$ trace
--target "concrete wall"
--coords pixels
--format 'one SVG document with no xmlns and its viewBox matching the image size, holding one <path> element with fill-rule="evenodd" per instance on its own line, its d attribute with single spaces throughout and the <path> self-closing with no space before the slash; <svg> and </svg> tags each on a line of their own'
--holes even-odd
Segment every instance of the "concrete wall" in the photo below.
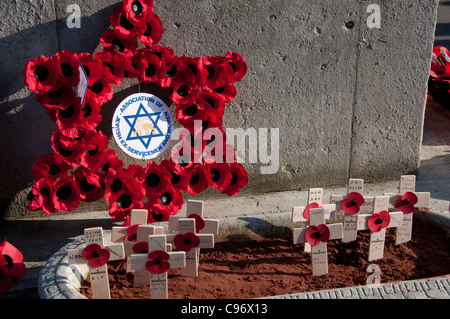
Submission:
<svg viewBox="0 0 450 319">
<path fill-rule="evenodd" d="M 260 129 L 279 128 L 279 167 L 275 174 L 261 174 L 262 163 L 245 163 L 250 182 L 241 194 L 317 187 L 345 185 L 349 177 L 364 178 L 367 182 L 396 179 L 402 174 L 413 172 L 418 168 L 430 57 L 433 41 L 438 0 L 372 0 L 368 1 L 340 0 L 179 0 L 155 1 L 155 11 L 161 18 L 164 29 L 161 45 L 172 47 L 177 55 L 199 56 L 224 55 L 229 49 L 239 53 L 248 61 L 248 72 L 243 81 L 236 84 L 238 94 L 234 101 L 227 105 L 224 118 L 224 128 Z M 26 61 L 41 55 L 50 56 L 63 49 L 79 52 L 94 52 L 100 49 L 99 36 L 109 27 L 109 17 L 118 0 L 45 0 L 19 1 L 7 0 L 0 3 L 0 66 L 1 151 L 0 156 L 0 202 L 9 217 L 28 214 L 26 197 L 32 184 L 31 165 L 41 155 L 51 151 L 50 137 L 56 127 L 24 84 L 21 72 Z M 130 80 L 115 88 L 115 99 L 104 106 L 102 131 L 110 136 L 110 143 L 126 163 L 133 162 L 114 146 L 110 123 L 116 105 L 127 95 L 137 91 L 137 83 Z M 67 6 L 76 2 L 81 8 L 81 28 L 69 29 L 66 24 Z M 381 8 L 381 28 L 369 28 L 367 7 L 374 3 Z M 79 209 L 106 209 L 105 201 L 83 206 Z M 210 191 L 205 194 L 215 196 L 218 192 Z M 164 96 L 166 92 L 153 92 Z"/>
</svg>

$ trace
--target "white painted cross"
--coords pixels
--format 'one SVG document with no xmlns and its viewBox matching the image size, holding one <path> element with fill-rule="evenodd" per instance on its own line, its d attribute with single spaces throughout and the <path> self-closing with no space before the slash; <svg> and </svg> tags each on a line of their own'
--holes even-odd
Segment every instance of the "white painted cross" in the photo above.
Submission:
<svg viewBox="0 0 450 319">
<path fill-rule="evenodd" d="M 323 193 L 324 193 L 322 188 L 310 188 L 308 191 L 308 204 L 306 207 L 302 206 L 297 207 L 293 207 L 292 211 L 291 220 L 293 222 L 306 222 L 309 226 L 309 209 L 314 208 L 323 207 L 325 211 L 325 220 L 333 219 L 335 216 L 336 204 L 322 204 L 323 200 Z M 305 241 L 304 251 L 311 252 L 311 245 Z"/>
<path fill-rule="evenodd" d="M 328 273 L 327 243 L 329 240 L 342 239 L 343 235 L 343 227 L 342 223 L 325 225 L 325 215 L 324 208 L 311 208 L 309 211 L 309 216 L 310 226 L 302 228 L 295 228 L 293 231 L 293 244 L 299 244 L 307 242 L 311 244 L 312 270 L 313 275 L 323 275 Z"/>
<path fill-rule="evenodd" d="M 394 212 L 390 213 L 388 212 L 389 200 L 389 196 L 378 196 L 374 198 L 374 206 L 372 214 L 362 214 L 358 215 L 357 230 L 370 230 L 370 241 L 369 246 L 368 261 L 370 261 L 383 258 L 384 252 L 386 228 L 390 228 L 399 227 L 402 222 L 402 212 Z"/>
<path fill-rule="evenodd" d="M 110 291 L 107 267 L 107 262 L 110 261 L 125 259 L 124 248 L 123 243 L 118 243 L 105 245 L 103 235 L 103 230 L 100 226 L 94 228 L 88 228 L 84 230 L 84 234 L 86 246 L 84 248 L 67 250 L 67 253 L 69 264 L 88 264 L 91 283 L 92 295 L 92 299 L 110 299 Z"/>
<path fill-rule="evenodd" d="M 159 227 L 147 224 L 148 212 L 147 210 L 136 210 L 132 210 L 130 214 L 130 219 L 129 224 L 131 225 L 127 227 L 119 226 L 112 227 L 111 240 L 114 242 L 120 242 L 124 243 L 125 255 L 129 260 L 129 256 L 134 253 L 140 253 L 143 251 L 143 247 L 147 247 L 148 237 L 150 235 L 162 235 L 164 231 L 164 227 Z M 134 272 L 134 287 L 140 287 L 148 285 L 148 273 L 145 269 Z M 127 262 L 127 272 L 130 272 L 129 266 L 129 262 Z"/>
<path fill-rule="evenodd" d="M 168 299 L 167 271 L 172 268 L 184 268 L 186 265 L 186 257 L 185 252 L 166 252 L 166 235 L 150 235 L 148 238 L 148 245 L 149 253 L 141 254 L 132 254 L 129 259 L 130 269 L 133 271 L 144 270 L 144 269 L 148 271 L 150 283 L 150 299 Z"/>
<path fill-rule="evenodd" d="M 214 234 L 196 234 L 196 220 L 193 218 L 181 218 L 177 219 L 178 223 L 179 234 L 175 235 L 167 235 L 168 241 L 173 243 L 176 248 L 186 253 L 186 267 L 181 270 L 181 275 L 185 277 L 198 277 L 199 253 L 201 248 L 214 248 Z"/>
<path fill-rule="evenodd" d="M 411 240 L 412 230 L 413 212 L 416 207 L 430 208 L 430 192 L 415 192 L 416 175 L 402 175 L 400 179 L 399 189 L 399 193 L 385 193 L 384 195 L 389 197 L 389 211 L 401 211 L 403 214 L 402 225 L 396 229 L 396 244 L 402 244 Z"/>
<path fill-rule="evenodd" d="M 349 179 L 347 191 L 347 195 L 331 195 L 330 199 L 330 203 L 336 204 L 336 210 L 342 210 L 345 212 L 343 225 L 344 229 L 344 235 L 343 242 L 350 242 L 356 240 L 357 234 L 357 213 L 371 213 L 373 210 L 373 205 L 374 197 L 363 197 L 363 193 L 364 179 Z"/>
</svg>

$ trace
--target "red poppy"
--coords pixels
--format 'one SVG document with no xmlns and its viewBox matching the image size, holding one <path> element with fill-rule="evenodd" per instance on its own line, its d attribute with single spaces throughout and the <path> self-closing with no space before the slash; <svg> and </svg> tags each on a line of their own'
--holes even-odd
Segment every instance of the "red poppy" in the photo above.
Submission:
<svg viewBox="0 0 450 319">
<path fill-rule="evenodd" d="M 88 128 L 95 129 L 101 122 L 102 118 L 100 114 L 101 110 L 101 106 L 98 102 L 96 96 L 91 91 L 87 90 L 86 93 L 84 103 L 81 109 L 79 122 L 83 125 Z"/>
<path fill-rule="evenodd" d="M 127 16 L 125 12 L 123 3 L 122 3 L 114 7 L 112 15 L 110 17 L 110 21 L 111 25 L 116 32 L 120 34 L 124 37 L 132 39 L 136 37 L 138 34 L 143 33 L 144 26 L 142 23 L 138 24 L 134 24 L 128 20 Z"/>
<path fill-rule="evenodd" d="M 170 256 L 167 252 L 162 250 L 157 250 L 159 251 L 153 251 L 149 253 L 148 257 L 149 261 L 147 262 L 145 266 L 148 271 L 153 274 L 160 274 L 164 273 L 170 269 L 170 264 L 168 261 L 170 257 Z"/>
<path fill-rule="evenodd" d="M 66 86 L 75 86 L 79 83 L 80 75 L 79 68 L 79 64 L 74 54 L 67 50 L 62 50 L 64 51 L 57 52 L 56 55 L 58 58 L 61 70 L 60 81 Z"/>
<path fill-rule="evenodd" d="M 191 232 L 188 232 L 184 234 L 177 234 L 174 238 L 174 244 L 179 250 L 183 251 L 188 252 L 193 248 L 195 248 L 199 246 L 200 242 L 199 238 L 196 234 Z"/>
<path fill-rule="evenodd" d="M 43 94 L 37 94 L 36 97 L 37 101 L 45 108 L 56 108 L 61 105 L 68 105 L 76 97 L 75 93 L 71 87 L 66 86 L 62 86 L 62 87 L 55 91 Z"/>
<path fill-rule="evenodd" d="M 48 178 L 42 178 L 37 181 L 32 187 L 28 198 L 30 201 L 26 208 L 32 211 L 42 209 L 44 214 L 51 214 L 55 209 L 53 202 L 53 183 L 54 179 Z"/>
<path fill-rule="evenodd" d="M 130 22 L 137 24 L 141 23 L 145 19 L 145 15 L 150 12 L 153 12 L 154 5 L 153 0 L 125 0 L 124 3 L 124 10 Z"/>
<path fill-rule="evenodd" d="M 52 143 L 52 148 L 55 153 L 63 157 L 65 162 L 72 166 L 76 166 L 79 164 L 82 152 L 84 151 L 83 146 L 77 140 L 70 137 L 67 137 L 61 129 L 59 129 L 53 133 L 51 141 Z"/>
<path fill-rule="evenodd" d="M 154 193 L 148 196 L 148 203 L 151 207 L 155 208 L 161 212 L 170 215 L 176 215 L 181 209 L 183 205 L 183 197 L 181 192 L 174 190 L 172 186 L 169 185 L 161 194 Z"/>
<path fill-rule="evenodd" d="M 206 102 L 207 102 L 207 111 L 211 116 L 215 116 L 219 118 L 222 118 L 224 114 L 225 105 L 224 101 L 219 94 L 214 92 L 208 91 L 203 91 L 199 94 L 199 98 Z"/>
<path fill-rule="evenodd" d="M 231 182 L 231 175 L 230 166 L 226 163 L 220 163 L 215 162 L 211 163 L 204 163 L 205 169 L 209 170 L 210 175 L 211 177 L 210 181 L 210 185 L 214 188 L 222 191 L 223 190 L 229 186 Z"/>
<path fill-rule="evenodd" d="M 99 178 L 100 184 L 104 183 L 107 178 L 117 173 L 123 169 L 123 161 L 117 158 L 116 153 L 113 149 L 108 149 L 101 153 L 97 161 L 94 166 L 88 167 L 92 174 L 96 174 Z"/>
<path fill-rule="evenodd" d="M 174 146 L 170 156 L 170 160 L 177 164 L 178 167 L 184 172 L 188 172 L 193 168 L 195 164 L 193 159 L 195 155 L 193 155 L 194 151 L 187 141 L 183 138 L 182 141 Z M 188 132 L 187 128 L 183 128 L 182 131 Z"/>
<path fill-rule="evenodd" d="M 412 213 L 415 209 L 415 205 L 418 201 L 418 199 L 416 195 L 412 192 L 406 192 L 401 198 L 394 203 L 394 206 L 397 211 L 401 211 L 404 214 L 408 214 Z"/>
<path fill-rule="evenodd" d="M 125 75 L 125 71 L 133 72 L 134 70 L 131 65 L 129 58 L 126 58 L 122 55 L 115 53 L 111 48 L 107 48 L 103 50 L 96 52 L 95 55 L 98 59 L 102 61 L 103 69 L 105 75 L 111 83 L 115 85 L 119 85 L 122 81 Z"/>
<path fill-rule="evenodd" d="M 126 169 L 133 177 L 135 179 L 141 183 L 143 182 L 144 178 L 145 169 L 140 165 L 134 164 L 129 164 Z"/>
<path fill-rule="evenodd" d="M 341 205 L 344 212 L 350 215 L 352 215 L 357 214 L 360 210 L 360 205 L 361 207 L 364 203 L 364 197 L 359 193 L 356 192 L 352 192 L 347 195 L 347 198 L 343 199 Z"/>
<path fill-rule="evenodd" d="M 142 253 L 148 254 L 148 242 L 139 242 L 135 244 L 134 244 L 132 248 L 133 252 L 136 254 L 144 254 Z"/>
<path fill-rule="evenodd" d="M 14 280 L 24 275 L 26 271 L 26 267 L 23 261 L 23 255 L 18 249 L 5 240 L 0 244 L 0 293 L 3 293 L 9 290 L 13 284 Z"/>
<path fill-rule="evenodd" d="M 184 174 L 180 166 L 172 161 L 168 160 L 163 160 L 160 165 L 168 172 L 172 175 L 171 176 L 170 182 L 175 191 L 181 192 L 185 190 L 189 182 L 188 175 Z"/>
<path fill-rule="evenodd" d="M 187 95 L 189 90 L 189 87 L 194 84 L 194 75 L 191 70 L 183 59 L 179 59 L 177 56 L 173 55 L 167 55 L 162 59 L 165 72 L 164 76 L 159 83 L 159 85 L 165 88 L 167 87 L 176 88 L 180 91 L 180 97 L 183 97 Z M 186 89 L 185 90 L 181 88 L 181 85 L 185 85 Z M 181 92 L 183 90 L 186 92 Z"/>
<path fill-rule="evenodd" d="M 387 228 L 390 223 L 391 218 L 389 213 L 386 211 L 380 211 L 382 212 L 372 214 L 369 218 L 368 221 L 368 225 L 369 229 L 373 232 L 378 232 L 383 228 Z"/>
<path fill-rule="evenodd" d="M 102 34 L 100 38 L 100 42 L 102 46 L 106 49 L 110 48 L 114 50 L 115 53 L 123 55 L 125 58 L 129 59 L 133 57 L 134 51 L 138 49 L 138 45 L 135 39 L 129 39 L 125 38 L 119 33 L 118 33 L 113 29 L 109 29 Z"/>
<path fill-rule="evenodd" d="M 138 77 L 139 81 L 145 83 L 151 83 L 149 82 L 159 83 L 164 76 L 166 70 L 162 67 L 160 58 L 153 52 L 147 51 L 142 50 L 138 55 L 139 62 L 137 67 Z"/>
<path fill-rule="evenodd" d="M 310 203 L 305 209 L 303 215 L 305 219 L 309 219 L 309 209 L 314 208 L 318 208 L 321 206 L 318 203 L 314 202 L 312 203 Z"/>
<path fill-rule="evenodd" d="M 97 165 L 100 157 L 101 157 L 108 147 L 108 138 L 101 131 L 97 131 L 93 130 L 95 131 L 90 131 L 89 135 L 90 135 L 86 142 L 84 147 L 85 151 L 81 156 L 80 164 L 88 169 Z"/>
<path fill-rule="evenodd" d="M 116 200 L 118 195 L 121 194 L 120 191 L 130 191 L 134 193 L 139 194 L 139 196 L 143 198 L 144 196 L 143 190 L 140 182 L 135 180 L 131 173 L 126 170 L 121 170 L 113 175 L 108 176 L 105 180 L 105 201 L 112 202 Z"/>
<path fill-rule="evenodd" d="M 97 59 L 95 59 L 95 56 L 89 53 L 84 53 L 76 54 L 75 52 L 75 57 L 78 59 L 84 70 L 88 79 L 89 86 L 93 85 L 95 83 L 100 80 L 103 76 L 102 65 L 101 61 Z"/>
<path fill-rule="evenodd" d="M 319 226 L 312 225 L 308 227 L 305 233 L 305 237 L 308 243 L 312 245 L 312 246 L 316 246 L 320 244 L 320 242 L 326 242 L 329 240 L 330 236 L 330 232 L 328 226 L 324 224 L 317 225 Z"/>
<path fill-rule="evenodd" d="M 64 177 L 55 182 L 53 186 L 53 202 L 56 210 L 60 212 L 65 211 L 71 211 L 76 209 L 80 204 L 80 191 L 76 184 L 76 183 L 72 177 Z"/>
<path fill-rule="evenodd" d="M 32 174 L 35 181 L 37 181 L 42 178 L 52 178 L 56 179 L 67 175 L 68 172 L 72 165 L 69 165 L 65 162 L 63 157 L 57 154 L 53 153 L 47 153 L 49 154 L 42 155 L 33 163 L 32 168 Z"/>
<path fill-rule="evenodd" d="M 105 191 L 101 186 L 99 182 L 98 176 L 91 174 L 88 169 L 80 165 L 73 173 L 74 179 L 80 191 L 80 199 L 85 202 L 93 202 L 98 200 L 104 197 Z"/>
<path fill-rule="evenodd" d="M 437 80 L 444 79 L 450 79 L 450 51 L 446 48 L 442 46 L 435 46 L 433 49 L 432 59 L 431 64 L 430 75 L 433 79 Z"/>
<path fill-rule="evenodd" d="M 158 208 L 154 206 L 154 202 L 148 201 L 144 204 L 144 208 L 147 209 L 148 213 L 148 217 L 147 221 L 149 224 L 154 223 L 169 221 L 169 217 L 170 215 L 169 213 Z"/>
<path fill-rule="evenodd" d="M 125 241 L 136 241 L 137 239 L 137 230 L 139 225 L 138 224 L 134 224 L 136 225 L 129 226 L 126 231 L 127 233 L 126 238 L 125 236 Z"/>
<path fill-rule="evenodd" d="M 55 111 L 56 122 L 59 128 L 62 129 L 78 127 L 82 126 L 80 122 L 81 112 L 81 98 L 79 97 L 71 101 L 68 105 L 64 105 L 57 108 L 51 109 Z"/>
<path fill-rule="evenodd" d="M 52 57 L 48 58 L 44 56 L 42 56 L 31 60 L 27 62 L 22 72 L 25 77 L 25 83 L 31 91 L 36 92 L 34 93 L 44 94 L 58 90 L 62 85 L 59 78 L 60 78 L 61 69 L 59 65 L 57 57 Z"/>
<path fill-rule="evenodd" d="M 199 215 L 194 213 L 195 214 L 191 214 L 186 218 L 191 218 L 195 219 L 196 230 L 194 231 L 197 233 L 205 227 L 205 222 L 203 218 Z"/>
<path fill-rule="evenodd" d="M 171 185 L 170 182 L 171 177 L 170 173 L 166 171 L 164 167 L 152 161 L 146 163 L 144 170 L 144 178 L 142 183 L 145 193 L 146 197 L 155 196 L 159 196 Z"/>
<path fill-rule="evenodd" d="M 220 192 L 223 194 L 227 194 L 225 195 L 232 196 L 238 194 L 242 188 L 246 186 L 248 182 L 248 175 L 241 163 L 234 162 L 236 163 L 229 164 L 230 166 L 231 177 L 229 185 Z"/>
<path fill-rule="evenodd" d="M 110 257 L 110 251 L 107 249 L 103 248 L 98 244 L 96 242 L 85 247 L 82 252 L 82 257 L 83 259 L 88 261 L 89 266 L 94 268 L 98 268 L 104 265 L 109 261 Z"/>
<path fill-rule="evenodd" d="M 194 163 L 193 166 L 187 173 L 189 177 L 189 184 L 185 191 L 190 194 L 197 195 L 203 191 L 209 186 L 211 178 L 210 172 L 201 164 L 197 163 Z"/>
<path fill-rule="evenodd" d="M 183 81 L 179 81 L 181 82 L 174 82 L 172 93 L 170 97 L 171 101 L 178 104 L 179 103 L 188 103 L 193 101 L 197 95 L 199 91 L 199 87 L 196 86 L 185 82 Z"/>
<path fill-rule="evenodd" d="M 230 51 L 228 51 L 225 56 L 225 62 L 231 65 L 232 69 L 233 81 L 236 82 L 241 81 L 245 75 L 247 70 L 247 65 L 245 59 L 244 59 L 237 53 Z"/>
<path fill-rule="evenodd" d="M 212 90 L 208 89 L 206 90 L 211 91 L 217 93 L 225 103 L 229 103 L 230 102 L 236 97 L 237 93 L 237 91 L 234 85 L 231 81 L 227 80 L 224 84 L 213 89 Z"/>
<path fill-rule="evenodd" d="M 233 70 L 231 65 L 225 62 L 224 58 L 217 56 L 215 57 L 211 56 L 199 58 L 199 66 L 207 71 L 206 79 L 203 88 L 209 91 L 212 91 L 217 88 L 224 86 L 227 81 L 231 81 Z"/>
<path fill-rule="evenodd" d="M 125 218 L 130 214 L 131 210 L 135 209 L 139 209 L 143 208 L 144 204 L 142 202 L 143 198 L 142 194 L 137 193 L 127 190 L 120 190 L 114 197 L 115 200 L 110 204 L 109 208 L 109 212 L 110 216 L 117 220 L 121 220 Z"/>
<path fill-rule="evenodd" d="M 182 56 L 178 58 L 182 60 L 187 64 L 187 65 L 193 74 L 194 78 L 193 84 L 198 87 L 203 87 L 204 84 L 207 76 L 208 76 L 208 73 L 206 69 L 201 67 L 199 63 L 199 57 L 192 57 Z"/>
<path fill-rule="evenodd" d="M 100 105 L 102 105 L 108 102 L 112 99 L 113 95 L 113 89 L 111 85 L 106 77 L 101 77 L 99 80 L 88 87 L 88 90 L 92 92 L 93 96 Z"/>
<path fill-rule="evenodd" d="M 144 32 L 140 33 L 139 38 L 140 42 L 145 46 L 152 46 L 158 44 L 162 37 L 163 31 L 163 27 L 159 16 L 154 13 L 149 11 L 144 16 L 143 22 L 144 28 Z"/>
</svg>

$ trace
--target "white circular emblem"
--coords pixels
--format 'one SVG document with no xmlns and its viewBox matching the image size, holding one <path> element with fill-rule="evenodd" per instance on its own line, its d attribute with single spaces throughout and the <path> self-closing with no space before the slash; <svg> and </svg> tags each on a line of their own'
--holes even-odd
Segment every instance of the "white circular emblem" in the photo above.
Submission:
<svg viewBox="0 0 450 319">
<path fill-rule="evenodd" d="M 118 145 L 126 154 L 135 158 L 144 159 L 149 159 L 154 158 L 166 150 L 170 143 L 174 127 L 174 123 L 170 109 L 167 106 L 161 99 L 154 95 L 145 93 L 138 93 L 129 96 L 120 103 L 115 111 L 112 122 L 112 129 L 114 137 Z"/>
</svg>

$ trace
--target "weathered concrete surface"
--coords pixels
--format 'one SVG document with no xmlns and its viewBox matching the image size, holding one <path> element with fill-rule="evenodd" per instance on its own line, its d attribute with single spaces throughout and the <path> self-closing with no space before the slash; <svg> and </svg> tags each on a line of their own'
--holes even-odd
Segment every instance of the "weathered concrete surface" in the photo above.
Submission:
<svg viewBox="0 0 450 319">
<path fill-rule="evenodd" d="M 402 174 L 413 172 L 418 168 L 427 79 L 436 18 L 437 0 L 378 1 L 381 11 L 381 29 L 367 27 L 367 7 L 374 1 L 331 1 L 210 0 L 190 2 L 174 0 L 170 1 L 155 1 L 155 11 L 161 18 L 165 31 L 160 45 L 172 47 L 176 54 L 193 56 L 224 55 L 229 49 L 239 53 L 248 61 L 248 72 L 243 81 L 236 84 L 238 95 L 227 107 L 224 118 L 224 128 L 279 128 L 279 165 L 275 174 L 261 174 L 260 169 L 268 164 L 246 162 L 245 166 L 249 174 L 249 183 L 242 193 L 249 194 L 305 188 L 345 185 L 349 177 L 363 178 L 368 182 L 397 179 Z M 0 5 L 0 34 L 3 47 L 10 48 L 10 53 L 2 54 L 1 105 L 2 136 L 0 147 L 5 150 L 0 155 L 2 195 L 1 203 L 9 216 L 26 215 L 26 196 L 32 183 L 31 164 L 41 155 L 51 151 L 50 138 L 56 126 L 24 86 L 21 71 L 27 61 L 42 54 L 51 55 L 64 49 L 80 52 L 93 52 L 99 49 L 99 36 L 108 26 L 113 8 L 120 0 L 78 1 L 82 16 L 80 29 L 68 29 L 65 22 L 70 13 L 65 12 L 71 0 L 55 1 L 38 0 L 30 2 L 3 1 Z M 102 131 L 109 135 L 111 144 L 126 164 L 134 162 L 126 158 L 114 144 L 109 123 L 115 106 L 129 93 L 137 91 L 137 82 L 127 81 L 115 89 L 115 98 L 104 107 Z M 79 210 L 105 209 L 106 202 L 80 206 Z M 204 195 L 218 195 L 213 189 Z"/>
</svg>

